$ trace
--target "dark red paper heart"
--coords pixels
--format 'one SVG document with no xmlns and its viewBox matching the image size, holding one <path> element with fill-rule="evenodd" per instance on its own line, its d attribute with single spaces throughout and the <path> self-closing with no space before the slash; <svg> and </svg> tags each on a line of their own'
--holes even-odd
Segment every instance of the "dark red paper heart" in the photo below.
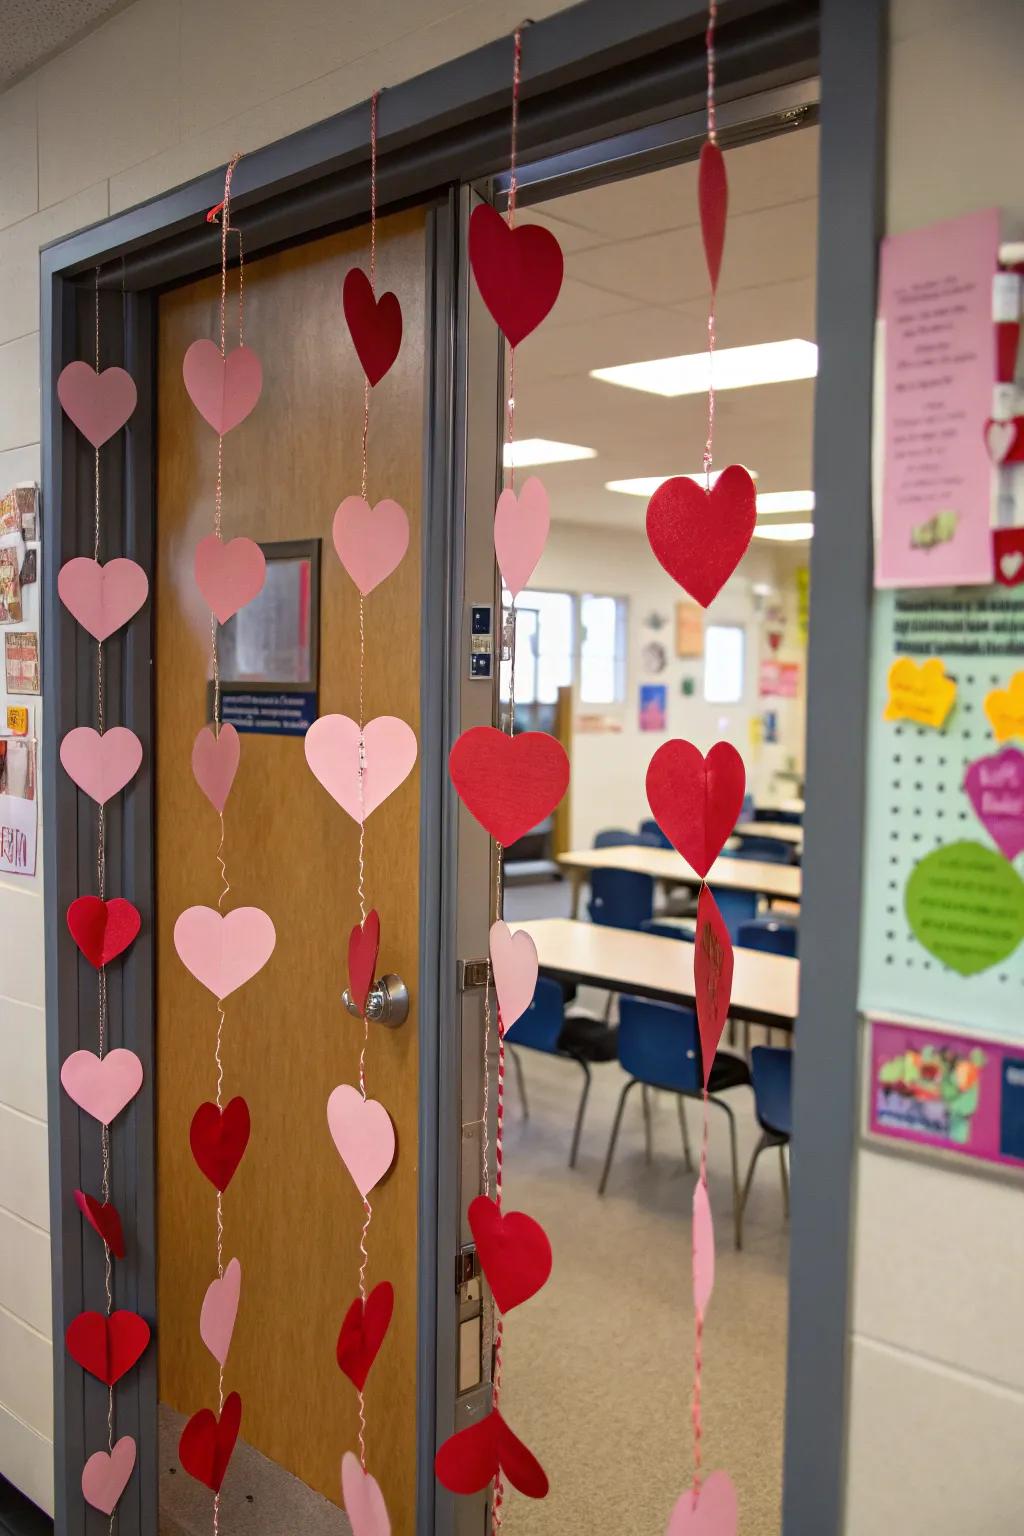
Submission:
<svg viewBox="0 0 1024 1536">
<path fill-rule="evenodd" d="M 496 1475 L 500 1467 L 509 1482 L 527 1497 L 544 1498 L 549 1490 L 548 1479 L 539 1462 L 510 1429 L 496 1408 L 492 1408 L 483 1419 L 449 1437 L 438 1450 L 435 1459 L 435 1472 L 443 1486 L 458 1495 L 480 1492 Z"/>
<path fill-rule="evenodd" d="M 387 291 L 376 300 L 368 276 L 359 268 L 352 268 L 346 275 L 343 286 L 343 310 L 356 350 L 371 388 L 381 381 L 396 360 L 402 340 L 402 314 L 399 300 L 393 292 Z"/>
<path fill-rule="evenodd" d="M 552 1266 L 551 1246 L 545 1231 L 536 1220 L 521 1212 L 501 1213 L 492 1198 L 480 1195 L 469 1204 L 467 1215 L 481 1265 L 500 1312 L 505 1313 L 533 1296 L 547 1282 Z"/>
<path fill-rule="evenodd" d="M 108 1317 L 96 1311 L 82 1312 L 71 1321 L 66 1330 L 66 1344 L 69 1354 L 81 1367 L 111 1387 L 134 1366 L 144 1352 L 150 1340 L 150 1327 L 135 1311 L 117 1310 Z"/>
<path fill-rule="evenodd" d="M 993 531 L 993 558 L 995 578 L 997 582 L 1011 588 L 1024 582 L 1024 527 L 997 529 Z"/>
<path fill-rule="evenodd" d="M 698 187 L 698 200 L 702 238 L 712 291 L 717 288 L 723 254 L 728 200 L 727 176 L 723 154 L 716 144 L 707 141 L 702 147 L 699 162 Z"/>
<path fill-rule="evenodd" d="M 674 477 L 662 483 L 650 498 L 646 518 L 647 535 L 654 554 L 667 572 L 704 608 L 710 604 L 733 573 L 750 543 L 756 520 L 756 493 L 750 474 L 740 465 L 730 465 L 722 472 L 709 491 L 689 477 Z"/>
<path fill-rule="evenodd" d="M 364 1305 L 362 1297 L 356 1297 L 347 1311 L 339 1333 L 336 1350 L 338 1365 L 354 1384 L 358 1391 L 362 1392 L 371 1367 L 385 1338 L 392 1317 L 394 1304 L 394 1290 L 390 1282 L 385 1281 L 377 1284 L 370 1292 Z"/>
<path fill-rule="evenodd" d="M 231 1392 L 225 1400 L 219 1420 L 211 1409 L 205 1408 L 194 1413 L 183 1428 L 179 1441 L 179 1459 L 184 1470 L 215 1493 L 219 1492 L 238 1436 L 242 1409 L 241 1399 L 237 1392 Z"/>
<path fill-rule="evenodd" d="M 705 1086 L 709 1078 L 730 1006 L 734 961 L 731 939 L 720 911 L 708 887 L 704 886 L 699 893 L 694 959 L 695 992 Z"/>
<path fill-rule="evenodd" d="M 118 1211 L 111 1203 L 101 1203 L 91 1196 L 76 1188 L 74 1192 L 74 1199 L 84 1219 L 102 1238 L 116 1259 L 123 1259 L 125 1255 L 125 1246 L 122 1226 Z"/>
<path fill-rule="evenodd" d="M 213 1102 L 203 1102 L 193 1116 L 190 1128 L 190 1144 L 193 1156 L 202 1173 L 221 1192 L 226 1190 L 244 1154 L 250 1135 L 250 1118 L 247 1103 L 241 1096 L 236 1096 L 221 1111 Z"/>
<path fill-rule="evenodd" d="M 67 912 L 67 925 L 73 939 L 86 959 L 97 968 L 107 964 L 127 949 L 138 935 L 141 925 L 141 917 L 136 907 L 127 899 L 115 898 L 105 901 L 95 896 L 81 896 L 71 903 Z"/>
<path fill-rule="evenodd" d="M 482 298 L 511 346 L 516 346 L 537 327 L 550 311 L 558 296 L 563 278 L 564 260 L 558 241 L 550 231 L 538 225 L 521 225 L 511 229 L 499 213 L 488 204 L 480 204 L 472 212 L 469 229 L 469 252 L 472 269 Z"/>
<path fill-rule="evenodd" d="M 562 745 L 553 737 L 541 732 L 528 732 L 512 737 L 493 727 L 480 726 L 464 731 L 450 750 L 449 769 L 454 787 L 469 811 L 500 844 L 507 847 L 540 823 L 561 801 L 569 781 L 570 763 Z"/>
<path fill-rule="evenodd" d="M 705 878 L 737 823 L 745 792 L 745 773 L 742 757 L 730 743 L 715 742 L 705 758 L 694 744 L 675 738 L 663 744 L 651 758 L 646 777 L 646 791 L 651 812 L 664 834 L 699 876 Z"/>
<path fill-rule="evenodd" d="M 365 1009 L 367 995 L 375 980 L 380 936 L 380 922 L 377 910 L 370 910 L 364 923 L 355 925 L 351 931 L 348 943 L 348 965 L 349 991 L 361 1014 Z"/>
</svg>

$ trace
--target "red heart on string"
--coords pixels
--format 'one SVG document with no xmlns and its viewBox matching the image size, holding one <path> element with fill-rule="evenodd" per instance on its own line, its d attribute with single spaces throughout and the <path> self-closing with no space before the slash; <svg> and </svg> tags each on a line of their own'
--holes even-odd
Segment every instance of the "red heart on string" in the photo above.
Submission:
<svg viewBox="0 0 1024 1536">
<path fill-rule="evenodd" d="M 108 1386 L 112 1386 L 134 1366 L 144 1352 L 150 1340 L 150 1327 L 135 1311 L 117 1310 L 108 1317 L 96 1311 L 82 1312 L 72 1320 L 66 1331 L 66 1345 L 69 1353 L 80 1366 Z"/>
<path fill-rule="evenodd" d="M 83 1217 L 87 1222 L 102 1238 L 116 1259 L 123 1259 L 125 1255 L 125 1246 L 122 1226 L 118 1211 L 110 1202 L 101 1203 L 91 1196 L 76 1188 L 74 1195 L 75 1202 Z"/>
<path fill-rule="evenodd" d="M 481 1194 L 470 1203 L 467 1214 L 482 1268 L 500 1311 L 505 1313 L 535 1295 L 547 1281 L 552 1267 L 552 1249 L 546 1233 L 536 1220 L 522 1212 L 502 1213 L 492 1199 Z"/>
<path fill-rule="evenodd" d="M 401 345 L 403 325 L 400 303 L 395 293 L 388 291 L 376 300 L 368 276 L 359 268 L 351 268 L 346 275 L 343 286 L 343 309 L 356 351 L 369 383 L 373 387 L 386 375 L 396 359 Z"/>
<path fill-rule="evenodd" d="M 993 530 L 993 556 L 996 581 L 1010 588 L 1024 583 L 1024 528 L 1003 528 Z"/>
<path fill-rule="evenodd" d="M 528 1497 L 541 1499 L 548 1494 L 549 1481 L 539 1462 L 510 1429 L 496 1408 L 492 1408 L 483 1419 L 449 1437 L 438 1450 L 435 1459 L 435 1472 L 443 1486 L 456 1494 L 469 1494 L 481 1491 L 501 1470 L 511 1484 Z"/>
<path fill-rule="evenodd" d="M 707 141 L 702 147 L 699 162 L 698 187 L 698 200 L 702 239 L 712 291 L 717 288 L 723 254 L 728 200 L 728 187 L 724 156 L 716 144 Z"/>
<path fill-rule="evenodd" d="M 245 1152 L 250 1134 L 250 1119 L 248 1106 L 244 1098 L 236 1096 L 221 1110 L 212 1102 L 203 1102 L 196 1111 L 190 1126 L 190 1144 L 193 1156 L 202 1174 L 222 1193 L 226 1190 Z"/>
<path fill-rule="evenodd" d="M 354 1384 L 358 1391 L 362 1392 L 371 1367 L 383 1342 L 392 1318 L 394 1303 L 394 1291 L 391 1282 L 377 1283 L 363 1303 L 362 1297 L 356 1297 L 347 1311 L 338 1336 L 336 1351 L 338 1366 Z"/>
<path fill-rule="evenodd" d="M 219 1420 L 210 1408 L 204 1408 L 192 1415 L 182 1430 L 178 1446 L 179 1459 L 184 1470 L 215 1493 L 219 1492 L 238 1436 L 242 1409 L 241 1398 L 237 1392 L 231 1392 L 225 1400 Z"/>
<path fill-rule="evenodd" d="M 705 609 L 731 576 L 750 543 L 756 521 L 756 492 L 748 470 L 736 464 L 724 469 L 709 491 L 689 477 L 668 478 L 654 493 L 647 507 L 646 527 L 649 544 L 662 567 Z"/>
<path fill-rule="evenodd" d="M 375 980 L 380 936 L 380 920 L 376 910 L 371 910 L 362 924 L 355 925 L 351 931 L 348 943 L 348 963 L 349 991 L 361 1014 L 365 1011 L 367 995 Z"/>
<path fill-rule="evenodd" d="M 550 311 L 558 296 L 563 278 L 564 264 L 562 252 L 556 237 L 540 225 L 525 225 L 511 228 L 497 211 L 488 204 L 480 204 L 472 212 L 469 229 L 469 252 L 472 269 L 482 298 L 511 346 L 516 346 L 537 327 Z"/>
<path fill-rule="evenodd" d="M 699 876 L 705 878 L 737 823 L 745 792 L 745 771 L 741 756 L 729 742 L 715 742 L 705 758 L 692 743 L 675 738 L 663 744 L 652 756 L 646 776 L 646 791 L 651 812 L 664 834 Z"/>
<path fill-rule="evenodd" d="M 113 898 L 107 901 L 94 896 L 82 896 L 73 901 L 67 910 L 67 924 L 72 937 L 86 959 L 96 968 L 104 966 L 126 950 L 138 935 L 141 925 L 141 915 L 131 901 L 121 898 Z"/>
<path fill-rule="evenodd" d="M 449 758 L 449 771 L 455 789 L 469 812 L 505 848 L 542 821 L 560 803 L 569 782 L 570 764 L 564 749 L 554 737 L 540 732 L 528 732 L 512 737 L 493 727 L 480 726 L 463 732 L 453 745 Z"/>
<path fill-rule="evenodd" d="M 727 927 L 709 888 L 705 885 L 699 893 L 694 958 L 695 992 L 705 1086 L 708 1081 L 729 1010 L 734 966 L 733 947 Z"/>
</svg>

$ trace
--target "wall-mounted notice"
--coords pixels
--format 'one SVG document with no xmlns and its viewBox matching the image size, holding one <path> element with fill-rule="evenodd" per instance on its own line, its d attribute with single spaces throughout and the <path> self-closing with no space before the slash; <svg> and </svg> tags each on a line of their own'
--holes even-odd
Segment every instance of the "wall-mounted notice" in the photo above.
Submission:
<svg viewBox="0 0 1024 1536">
<path fill-rule="evenodd" d="M 36 871 L 38 820 L 36 739 L 0 736 L 0 873 L 33 877 Z"/>
<path fill-rule="evenodd" d="M 987 583 L 994 579 L 990 523 L 995 482 L 984 438 L 984 425 L 990 413 L 994 378 L 994 351 L 991 298 L 999 241 L 999 210 L 992 209 L 883 240 L 880 291 L 884 431 L 880 435 L 883 455 L 880 514 L 876 518 L 876 586 L 928 586 Z"/>
<path fill-rule="evenodd" d="M 773 697 L 795 698 L 799 695 L 800 681 L 800 664 L 795 662 L 780 662 L 773 659 L 765 659 L 760 662 L 759 677 L 759 696 L 764 697 Z"/>
</svg>

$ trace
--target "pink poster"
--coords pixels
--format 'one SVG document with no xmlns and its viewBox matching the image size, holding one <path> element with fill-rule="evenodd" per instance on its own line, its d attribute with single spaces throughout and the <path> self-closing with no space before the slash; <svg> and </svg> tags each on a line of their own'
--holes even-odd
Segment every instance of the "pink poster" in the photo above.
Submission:
<svg viewBox="0 0 1024 1536">
<path fill-rule="evenodd" d="M 773 697 L 795 698 L 799 695 L 800 673 L 800 664 L 793 662 L 779 662 L 769 658 L 761 661 L 759 676 L 759 693 L 761 697 Z"/>
<path fill-rule="evenodd" d="M 989 209 L 955 220 L 885 238 L 881 249 L 880 316 L 884 323 L 884 453 L 881 514 L 877 521 L 876 586 L 924 586 L 987 583 L 994 580 L 990 526 L 994 476 L 984 440 L 984 426 L 990 414 L 995 375 L 992 282 L 998 260 L 999 210 Z"/>
</svg>

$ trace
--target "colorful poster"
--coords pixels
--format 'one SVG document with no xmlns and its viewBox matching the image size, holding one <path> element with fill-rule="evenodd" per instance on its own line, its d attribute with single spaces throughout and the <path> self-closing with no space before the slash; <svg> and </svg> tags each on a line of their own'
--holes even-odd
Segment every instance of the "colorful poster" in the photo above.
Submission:
<svg viewBox="0 0 1024 1536">
<path fill-rule="evenodd" d="M 761 661 L 759 675 L 759 693 L 761 697 L 774 697 L 795 698 L 799 695 L 800 672 L 800 664 L 795 662 L 783 662 L 767 659 Z"/>
<path fill-rule="evenodd" d="M 22 622 L 23 612 L 20 579 L 21 559 L 19 549 L 15 546 L 0 547 L 0 624 L 17 624 Z"/>
<path fill-rule="evenodd" d="M 0 873 L 27 876 L 34 876 L 36 869 L 37 845 L 36 746 L 35 740 L 4 737 L 0 739 Z"/>
<path fill-rule="evenodd" d="M 667 687 L 663 684 L 642 684 L 639 690 L 639 729 L 646 732 L 667 730 Z"/>
<path fill-rule="evenodd" d="M 5 632 L 5 675 L 7 692 L 13 694 L 40 694 L 39 637 L 36 632 L 28 630 L 16 630 Z"/>
<path fill-rule="evenodd" d="M 880 294 L 883 346 L 882 504 L 877 529 L 875 580 L 877 586 L 934 586 L 992 582 L 993 562 L 990 526 L 995 482 L 983 430 L 991 409 L 994 363 L 991 282 L 996 269 L 999 235 L 999 210 L 989 209 L 955 220 L 885 238 L 882 244 Z"/>
<path fill-rule="evenodd" d="M 676 625 L 675 639 L 676 645 L 676 657 L 681 658 L 700 658 L 703 653 L 703 611 L 698 604 L 690 602 L 678 602 L 675 609 Z"/>
</svg>

